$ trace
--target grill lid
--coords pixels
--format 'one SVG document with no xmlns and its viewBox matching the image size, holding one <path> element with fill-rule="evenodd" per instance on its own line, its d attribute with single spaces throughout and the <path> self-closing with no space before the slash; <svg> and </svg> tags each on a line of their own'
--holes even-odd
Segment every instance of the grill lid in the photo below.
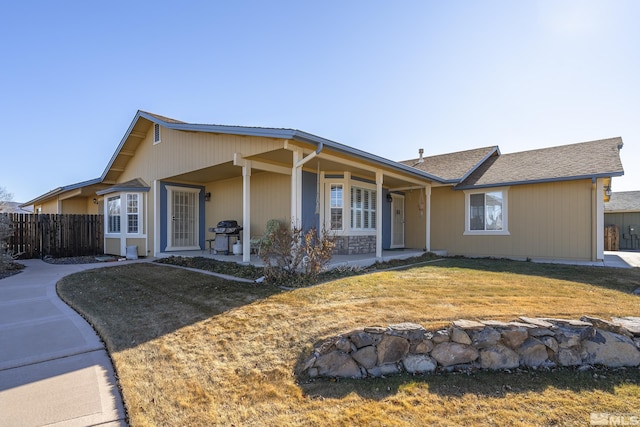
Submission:
<svg viewBox="0 0 640 427">
<path fill-rule="evenodd" d="M 216 228 L 237 228 L 238 226 L 238 222 L 235 220 L 222 220 L 217 224 Z"/>
</svg>

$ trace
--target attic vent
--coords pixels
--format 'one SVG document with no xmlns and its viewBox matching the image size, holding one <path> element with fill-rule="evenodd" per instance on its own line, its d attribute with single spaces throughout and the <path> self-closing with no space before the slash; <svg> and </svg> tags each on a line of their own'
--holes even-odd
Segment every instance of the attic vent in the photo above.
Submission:
<svg viewBox="0 0 640 427">
<path fill-rule="evenodd" d="M 156 123 L 154 125 L 154 144 L 156 144 L 160 142 L 160 125 Z"/>
</svg>

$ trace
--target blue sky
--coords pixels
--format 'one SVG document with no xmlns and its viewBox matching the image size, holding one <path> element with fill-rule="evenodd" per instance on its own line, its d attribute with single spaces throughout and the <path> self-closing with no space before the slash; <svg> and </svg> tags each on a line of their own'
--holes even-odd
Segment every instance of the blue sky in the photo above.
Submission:
<svg viewBox="0 0 640 427">
<path fill-rule="evenodd" d="M 0 167 L 0 185 L 13 194 L 15 201 L 25 202 L 56 187 L 95 178 L 100 176 L 138 109 L 196 123 L 296 128 L 394 160 L 415 158 L 420 147 L 429 155 L 495 145 L 505 153 L 621 136 L 625 144 L 621 154 L 626 176 L 613 179 L 614 191 L 640 190 L 640 1 L 377 1 L 159 1 L 36 1 L 4 2 L 0 19 L 0 124 L 3 136 Z"/>
</svg>

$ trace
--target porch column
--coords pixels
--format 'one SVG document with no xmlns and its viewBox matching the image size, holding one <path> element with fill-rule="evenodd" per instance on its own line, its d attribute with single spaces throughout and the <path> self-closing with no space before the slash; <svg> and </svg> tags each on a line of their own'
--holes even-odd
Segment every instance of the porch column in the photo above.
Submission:
<svg viewBox="0 0 640 427">
<path fill-rule="evenodd" d="M 250 203 L 251 193 L 250 188 L 251 166 L 251 161 L 246 159 L 244 166 L 242 167 L 243 185 L 243 237 L 242 241 L 243 247 L 243 262 L 250 262 L 250 255 L 251 249 L 250 245 L 251 229 L 251 208 Z"/>
<path fill-rule="evenodd" d="M 301 219 L 301 199 L 302 187 L 301 183 L 302 179 L 302 168 L 299 164 L 302 158 L 302 150 L 298 149 L 292 150 L 293 158 L 291 180 L 291 227 L 300 225 Z"/>
<path fill-rule="evenodd" d="M 429 186 L 424 188 L 425 192 L 426 214 L 426 223 L 425 250 L 430 253 L 431 250 L 431 244 L 430 239 L 431 235 L 430 231 L 431 225 L 431 187 Z"/>
<path fill-rule="evenodd" d="M 377 170 L 376 175 L 376 193 L 377 191 L 376 203 L 376 257 L 378 260 L 382 260 L 382 209 L 383 199 L 382 195 L 383 173 Z"/>
</svg>

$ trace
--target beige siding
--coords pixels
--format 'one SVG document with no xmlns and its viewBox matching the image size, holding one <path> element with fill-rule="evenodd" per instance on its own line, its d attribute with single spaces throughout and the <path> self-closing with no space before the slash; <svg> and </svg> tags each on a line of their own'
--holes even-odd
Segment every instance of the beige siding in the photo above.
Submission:
<svg viewBox="0 0 640 427">
<path fill-rule="evenodd" d="M 34 207 L 37 209 L 40 208 L 41 212 L 39 213 L 48 214 L 58 214 L 58 202 L 57 198 L 55 199 L 48 200 L 40 205 Z"/>
<path fill-rule="evenodd" d="M 121 255 L 120 252 L 120 238 L 106 238 L 105 241 L 105 254 L 116 255 Z"/>
<path fill-rule="evenodd" d="M 591 180 L 523 185 L 510 187 L 508 194 L 508 225 L 510 236 L 464 236 L 465 196 L 463 191 L 455 191 L 449 188 L 434 188 L 432 198 L 432 249 L 445 249 L 452 255 L 553 259 L 590 260 L 592 247 L 592 215 Z"/>
<path fill-rule="evenodd" d="M 88 211 L 89 203 L 92 204 L 92 200 L 85 197 L 75 197 L 77 198 L 66 199 L 61 201 L 61 207 L 62 205 L 61 213 L 66 214 L 87 214 L 91 212 Z M 96 207 L 91 213 L 97 213 L 97 204 Z"/>
<path fill-rule="evenodd" d="M 245 157 L 268 151 L 275 150 L 283 147 L 283 141 L 265 138 L 178 131 L 162 128 L 161 142 L 154 145 L 152 140 L 153 132 L 149 132 L 139 146 L 120 177 L 118 182 L 124 182 L 137 178 L 142 178 L 149 184 L 156 179 L 163 179 L 189 172 L 225 163 L 232 162 L 234 153 L 240 153 Z"/>
<path fill-rule="evenodd" d="M 290 176 L 271 173 L 257 173 L 251 176 L 251 217 L 250 236 L 262 235 L 268 219 L 274 219 L 287 220 L 290 215 Z M 206 228 L 214 227 L 218 221 L 228 219 L 235 219 L 246 229 L 246 225 L 242 223 L 242 177 L 206 184 L 206 191 L 212 194 L 210 202 L 205 202 Z"/>
</svg>

